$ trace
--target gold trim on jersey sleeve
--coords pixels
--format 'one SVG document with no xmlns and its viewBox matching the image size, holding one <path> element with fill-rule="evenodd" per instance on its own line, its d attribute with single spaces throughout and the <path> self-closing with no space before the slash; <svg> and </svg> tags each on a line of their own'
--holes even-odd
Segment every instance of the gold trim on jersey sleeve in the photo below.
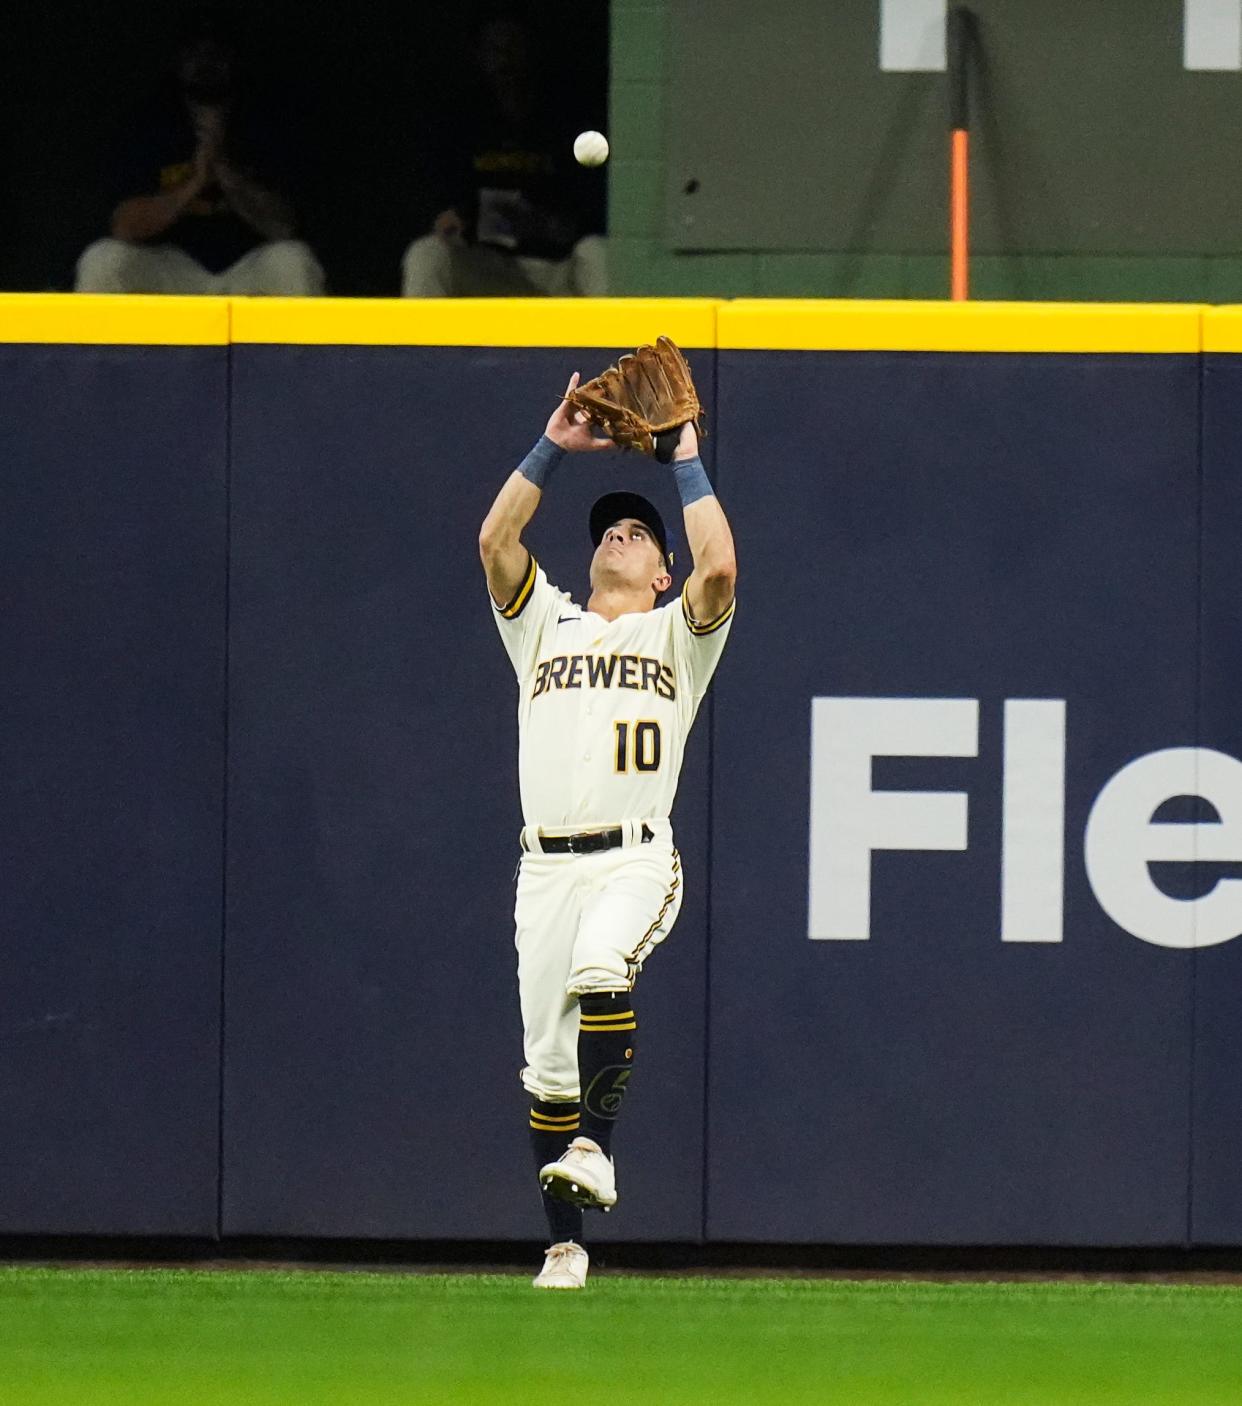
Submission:
<svg viewBox="0 0 1242 1406">
<path fill-rule="evenodd" d="M 683 591 L 681 598 L 683 614 L 689 629 L 696 636 L 703 636 L 711 633 L 721 628 L 730 618 L 734 611 L 736 603 L 736 597 L 729 604 L 714 620 L 702 623 L 697 622 L 691 615 L 687 597 Z"/>
<path fill-rule="evenodd" d="M 509 620 L 517 619 L 528 602 L 536 579 L 537 564 L 532 554 L 528 552 L 528 568 L 521 584 L 512 599 L 503 607 L 495 607 L 504 619 Z"/>
</svg>

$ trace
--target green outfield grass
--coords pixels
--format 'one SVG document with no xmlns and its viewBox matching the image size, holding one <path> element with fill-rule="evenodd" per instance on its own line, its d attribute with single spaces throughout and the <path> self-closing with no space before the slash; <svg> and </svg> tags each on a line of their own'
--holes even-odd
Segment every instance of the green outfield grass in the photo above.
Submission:
<svg viewBox="0 0 1242 1406">
<path fill-rule="evenodd" d="M 598 1275 L 585 1293 L 537 1293 L 522 1276 L 0 1268 L 0 1400 L 7 1406 L 85 1406 L 244 1402 L 251 1406 L 394 1403 L 620 1406 L 714 1403 L 993 1403 L 1068 1406 L 1072 1403 L 1242 1403 L 1242 1289 L 1103 1284 L 932 1284 L 814 1280 L 655 1278 Z"/>
</svg>

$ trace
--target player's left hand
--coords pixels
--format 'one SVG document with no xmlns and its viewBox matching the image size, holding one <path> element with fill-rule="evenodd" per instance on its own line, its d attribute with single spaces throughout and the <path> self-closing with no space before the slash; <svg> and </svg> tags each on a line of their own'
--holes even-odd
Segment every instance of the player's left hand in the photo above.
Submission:
<svg viewBox="0 0 1242 1406">
<path fill-rule="evenodd" d="M 699 454 L 699 440 L 694 421 L 688 421 L 681 426 L 678 442 L 673 457 L 674 462 L 692 459 Z"/>
<path fill-rule="evenodd" d="M 616 448 L 614 442 L 606 436 L 601 435 L 582 412 L 573 408 L 563 399 L 548 421 L 545 431 L 546 436 L 560 447 L 571 452 L 589 452 Z M 575 389 L 579 381 L 579 372 L 573 372 L 566 390 L 566 396 Z"/>
</svg>

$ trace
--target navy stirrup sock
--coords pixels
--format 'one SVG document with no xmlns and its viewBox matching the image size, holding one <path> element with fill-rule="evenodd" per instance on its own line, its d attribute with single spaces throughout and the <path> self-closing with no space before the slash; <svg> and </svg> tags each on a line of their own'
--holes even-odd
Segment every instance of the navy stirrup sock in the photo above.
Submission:
<svg viewBox="0 0 1242 1406">
<path fill-rule="evenodd" d="M 585 993 L 579 997 L 580 1019 L 578 1046 L 579 1077 L 582 1091 L 580 1134 L 594 1140 L 607 1155 L 611 1155 L 611 1135 L 629 1084 L 635 1050 L 636 1020 L 631 994 L 627 992 Z"/>
<path fill-rule="evenodd" d="M 555 1102 L 532 1099 L 530 1107 L 530 1133 L 536 1173 L 545 1165 L 559 1159 L 579 1130 L 579 1104 L 575 1102 Z M 572 1240 L 582 1245 L 583 1209 L 540 1192 L 552 1243 Z"/>
</svg>

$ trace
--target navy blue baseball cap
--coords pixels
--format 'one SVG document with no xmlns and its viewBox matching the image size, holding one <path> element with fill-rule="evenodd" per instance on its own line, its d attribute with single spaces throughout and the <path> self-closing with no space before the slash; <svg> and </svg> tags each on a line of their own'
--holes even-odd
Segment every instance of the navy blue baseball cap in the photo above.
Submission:
<svg viewBox="0 0 1242 1406">
<path fill-rule="evenodd" d="M 589 521 L 591 540 L 597 548 L 607 529 L 618 521 L 628 518 L 637 520 L 650 530 L 659 547 L 670 573 L 673 567 L 675 541 L 667 531 L 661 515 L 652 503 L 640 494 L 624 491 L 617 491 L 605 495 L 596 501 L 591 510 Z"/>
</svg>

